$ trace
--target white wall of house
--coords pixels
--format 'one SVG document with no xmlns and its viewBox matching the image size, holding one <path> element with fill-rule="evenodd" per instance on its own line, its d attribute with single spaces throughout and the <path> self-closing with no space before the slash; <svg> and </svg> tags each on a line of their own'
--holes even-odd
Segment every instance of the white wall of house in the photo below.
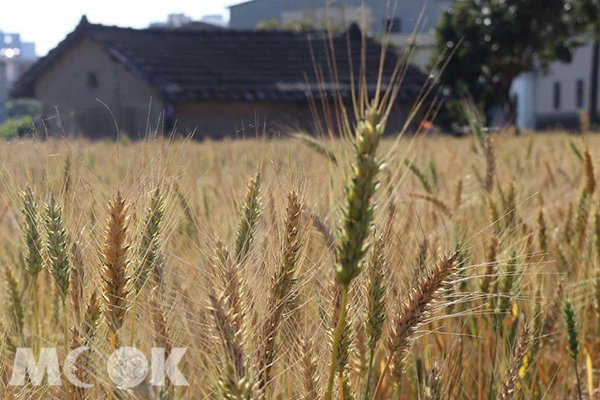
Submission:
<svg viewBox="0 0 600 400">
<path fill-rule="evenodd" d="M 556 62 L 551 65 L 547 75 L 538 72 L 536 91 L 536 115 L 542 115 L 555 113 L 562 114 L 574 113 L 577 114 L 588 105 L 588 92 L 591 63 L 591 43 L 575 50 L 573 59 L 571 63 L 566 63 Z M 577 100 L 577 85 L 583 84 L 583 93 L 579 94 L 579 103 Z M 554 91 L 558 88 L 558 94 Z"/>
<path fill-rule="evenodd" d="M 297 22 L 304 22 L 309 21 L 316 26 L 326 27 L 330 24 L 333 26 L 342 25 L 346 28 L 354 23 L 369 31 L 375 18 L 373 11 L 370 7 L 358 6 L 342 6 L 329 8 L 324 7 L 305 10 L 294 10 L 282 12 L 281 19 L 281 23 L 285 26 Z"/>
<path fill-rule="evenodd" d="M 590 43 L 575 49 L 571 63 L 552 62 L 547 71 L 539 70 L 535 72 L 524 74 L 517 78 L 513 85 L 512 93 L 518 98 L 518 108 L 517 123 L 523 128 L 530 129 L 549 126 L 576 126 L 579 120 L 580 113 L 587 110 L 589 99 L 589 94 L 592 44 Z"/>
<path fill-rule="evenodd" d="M 511 91 L 512 96 L 516 99 L 517 105 L 517 121 L 518 126 L 524 129 L 535 129 L 535 111 L 536 93 L 535 89 L 536 81 L 536 73 L 525 73 L 518 77 L 513 83 Z"/>
</svg>

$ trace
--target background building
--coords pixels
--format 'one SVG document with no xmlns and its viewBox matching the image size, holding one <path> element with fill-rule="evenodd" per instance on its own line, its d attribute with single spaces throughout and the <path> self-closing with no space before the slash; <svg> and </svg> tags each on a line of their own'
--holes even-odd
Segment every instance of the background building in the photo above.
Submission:
<svg viewBox="0 0 600 400">
<path fill-rule="evenodd" d="M 552 63 L 547 71 L 535 71 L 521 75 L 514 83 L 512 92 L 517 101 L 517 121 L 520 127 L 528 129 L 540 129 L 554 127 L 578 127 L 580 120 L 580 114 L 587 111 L 589 103 L 589 95 L 593 42 L 588 43 L 575 49 L 571 63 L 556 62 Z M 597 115 L 600 110 L 596 110 Z"/>
<path fill-rule="evenodd" d="M 19 34 L 11 33 L 4 33 L 0 31 L 0 124 L 6 117 L 6 103 L 10 88 L 19 78 L 36 60 L 35 47 L 35 43 L 26 42 L 22 41 Z"/>
<path fill-rule="evenodd" d="M 204 16 L 201 20 L 197 21 L 190 17 L 184 14 L 169 14 L 166 21 L 162 22 L 154 22 L 149 25 L 149 29 L 176 30 L 201 31 L 202 30 L 218 30 L 225 29 L 226 25 L 222 19 L 220 20 L 213 18 L 216 16 Z M 217 23 L 210 22 L 212 21 Z"/>
<path fill-rule="evenodd" d="M 121 132 L 137 137 L 156 132 L 170 132 L 175 126 L 178 133 L 191 134 L 197 138 L 254 135 L 265 127 L 269 130 L 284 128 L 313 130 L 310 99 L 328 101 L 339 95 L 342 101 L 351 102 L 351 86 L 359 77 L 350 75 L 350 70 L 358 74 L 363 43 L 360 29 L 354 27 L 349 34 L 334 37 L 330 49 L 327 35 L 316 32 L 256 31 L 240 30 L 134 29 L 92 24 L 84 16 L 77 28 L 22 76 L 12 90 L 13 97 L 34 98 L 42 102 L 47 131 L 52 135 L 67 132 L 95 137 L 112 137 Z M 391 130 L 399 131 L 425 82 L 425 76 L 413 67 L 408 67 L 398 97 L 398 108 L 388 125 Z M 369 38 L 365 45 L 366 80 L 372 89 L 378 77 L 381 46 Z M 332 52 L 345 55 L 351 52 L 352 68 L 347 57 L 339 57 L 335 79 L 328 71 L 328 55 Z M 393 75 L 395 54 L 388 52 L 383 79 L 388 79 Z M 315 67 L 325 72 L 317 75 Z"/>
<path fill-rule="evenodd" d="M 391 2 L 380 0 L 305 0 L 301 1 L 293 0 L 253 0 L 230 7 L 230 27 L 234 29 L 254 29 L 262 23 L 275 23 L 284 26 L 296 23 L 309 22 L 314 25 L 324 25 L 328 20 L 335 25 L 342 23 L 348 25 L 354 22 L 362 21 L 362 29 L 372 35 L 379 36 L 388 28 L 393 43 L 401 46 L 406 44 L 411 35 L 416 34 L 416 49 L 411 61 L 419 67 L 424 68 L 428 65 L 432 55 L 433 45 L 433 31 L 438 20 L 443 11 L 447 10 L 456 0 L 437 0 L 429 1 L 419 0 Z"/>
<path fill-rule="evenodd" d="M 201 22 L 225 28 L 228 27 L 228 21 L 225 19 L 223 15 L 217 14 L 212 14 L 210 15 L 205 15 L 201 17 L 200 22 Z"/>
</svg>

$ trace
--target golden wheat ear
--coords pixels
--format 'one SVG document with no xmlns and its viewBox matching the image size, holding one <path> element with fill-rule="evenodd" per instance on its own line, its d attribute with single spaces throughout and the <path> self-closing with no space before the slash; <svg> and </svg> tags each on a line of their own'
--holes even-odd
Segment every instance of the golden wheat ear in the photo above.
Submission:
<svg viewBox="0 0 600 400">
<path fill-rule="evenodd" d="M 218 296 L 212 289 L 209 289 L 208 300 L 209 298 L 209 309 L 212 316 L 214 329 L 217 335 L 223 351 L 225 355 L 224 366 L 221 371 L 222 381 L 228 385 L 232 382 L 237 382 L 247 377 L 247 374 L 242 340 L 240 332 L 236 330 L 233 321 L 233 317 L 225 305 L 222 296 Z M 216 362 L 222 363 L 221 359 Z"/>
<path fill-rule="evenodd" d="M 161 226 L 164 214 L 164 201 L 160 190 L 158 187 L 153 193 L 146 211 L 146 216 L 144 222 L 144 230 L 138 248 L 138 261 L 136 264 L 136 271 L 132 277 L 134 292 L 139 293 L 147 282 L 149 276 L 152 274 L 154 280 L 153 285 L 160 285 L 162 282 L 162 271 L 163 263 L 161 253 L 161 239 L 160 235 L 161 231 Z"/>
<path fill-rule="evenodd" d="M 43 267 L 43 260 L 42 251 L 43 247 L 42 238 L 39 229 L 39 216 L 38 205 L 35 199 L 35 196 L 31 188 L 28 188 L 21 193 L 22 203 L 22 213 L 21 230 L 26 250 L 24 259 L 27 272 L 35 279 Z"/>
<path fill-rule="evenodd" d="M 494 234 L 490 239 L 487 245 L 486 250 L 486 265 L 484 275 L 481 280 L 480 287 L 481 292 L 487 294 L 490 290 L 490 286 L 494 286 L 497 279 L 497 260 L 496 260 L 498 248 L 498 239 Z"/>
<path fill-rule="evenodd" d="M 456 271 L 456 262 L 460 253 L 456 252 L 441 261 L 423 276 L 419 278 L 410 290 L 407 300 L 400 305 L 391 323 L 389 335 L 386 344 L 388 351 L 387 360 L 374 393 L 378 394 L 378 388 L 392 367 L 395 371 L 393 376 L 398 377 L 401 373 L 405 357 L 414 334 L 430 312 L 434 302 L 442 297 L 442 293 L 446 293 L 453 288 L 453 277 Z"/>
<path fill-rule="evenodd" d="M 70 329 L 71 345 L 71 349 L 73 350 L 83 346 L 88 347 L 92 347 L 94 339 L 98 330 L 98 324 L 101 314 L 100 306 L 98 302 L 97 291 L 93 290 L 88 301 L 84 315 L 79 324 Z M 85 382 L 89 382 L 93 380 L 94 375 L 92 369 L 92 361 L 89 352 L 84 352 L 75 359 L 70 367 L 74 371 L 79 375 L 79 379 Z M 85 398 L 86 389 L 72 385 L 70 388 L 70 395 L 73 400 L 79 400 Z"/>
<path fill-rule="evenodd" d="M 525 321 L 521 321 L 521 325 L 516 343 L 513 349 L 513 352 L 509 367 L 506 373 L 502 388 L 497 398 L 499 400 L 511 400 L 519 398 L 518 397 L 519 384 L 518 386 L 519 375 L 524 372 L 524 360 L 527 354 L 529 346 L 529 331 Z"/>
<path fill-rule="evenodd" d="M 11 322 L 10 326 L 14 335 L 20 340 L 22 338 L 24 326 L 24 317 L 25 319 L 24 309 L 22 301 L 22 294 L 19 288 L 20 286 L 12 270 L 7 265 L 4 269 L 4 279 L 6 296 L 9 304 L 8 311 L 8 315 Z"/>
<path fill-rule="evenodd" d="M 260 195 L 261 176 L 259 171 L 256 175 L 248 180 L 246 198 L 242 208 L 235 244 L 234 258 L 237 263 L 241 263 L 246 257 L 250 249 L 253 240 L 256 227 L 261 214 L 261 209 L 262 203 Z"/>
<path fill-rule="evenodd" d="M 100 305 L 98 299 L 98 292 L 94 289 L 90 296 L 79 330 L 79 334 L 83 340 L 84 345 L 90 346 L 96 335 L 98 330 L 98 324 L 101 314 Z"/>
<path fill-rule="evenodd" d="M 257 385 L 260 398 L 267 398 L 268 387 L 272 378 L 271 372 L 276 356 L 276 341 L 283 314 L 292 299 L 296 282 L 298 255 L 300 248 L 300 224 L 302 208 L 302 204 L 295 192 L 291 192 L 288 196 L 288 203 L 286 211 L 285 230 L 285 237 L 283 247 L 283 253 L 279 268 L 273 277 L 267 308 L 267 316 L 262 328 L 259 353 L 257 362 L 258 380 Z"/>
<path fill-rule="evenodd" d="M 150 305 L 152 313 L 152 318 L 154 330 L 154 339 L 155 347 L 165 349 L 165 356 L 168 357 L 171 352 L 172 348 L 168 326 L 163 309 L 163 307 L 159 302 L 159 291 L 158 287 L 155 287 L 150 298 Z"/>
<path fill-rule="evenodd" d="M 119 191 L 114 199 L 109 203 L 109 213 L 102 252 L 102 261 L 100 272 L 102 283 L 102 295 L 105 320 L 112 334 L 116 335 L 117 331 L 122 327 L 129 304 L 128 298 L 129 290 L 128 264 L 127 225 L 128 220 L 126 203 Z"/>
<path fill-rule="evenodd" d="M 213 270 L 220 272 L 222 283 L 224 288 L 223 292 L 227 305 L 233 314 L 233 321 L 236 331 L 242 332 L 245 328 L 246 310 L 247 303 L 246 298 L 248 294 L 243 277 L 240 264 L 233 262 L 230 257 L 227 247 L 221 241 L 217 240 L 215 244 L 215 254 L 213 258 Z"/>
<path fill-rule="evenodd" d="M 314 341 L 307 335 L 305 335 L 302 340 L 301 345 L 302 378 L 303 386 L 303 393 L 301 398 L 304 400 L 311 400 L 319 398 L 318 394 L 319 380 L 317 359 L 314 354 Z"/>
<path fill-rule="evenodd" d="M 61 299 L 64 305 L 69 288 L 71 279 L 71 263 L 68 248 L 68 237 L 65 226 L 62 213 L 62 209 L 56 202 L 52 195 L 46 207 L 45 219 L 46 235 L 46 252 L 49 270 L 53 277 Z"/>
<path fill-rule="evenodd" d="M 437 364 L 434 364 L 428 372 L 425 382 L 424 393 L 424 400 L 442 400 L 444 395 L 443 389 L 442 379 L 442 375 L 440 370 Z"/>
<path fill-rule="evenodd" d="M 150 306 L 152 314 L 152 318 L 154 331 L 154 346 L 157 348 L 164 349 L 166 360 L 170 356 L 173 347 L 167 320 L 164 313 L 163 308 L 159 301 L 160 288 L 157 286 L 153 288 L 150 300 Z M 169 379 L 166 384 L 166 385 L 159 390 L 159 397 L 163 398 L 174 399 L 174 387 Z"/>
<path fill-rule="evenodd" d="M 342 343 L 348 326 L 347 317 L 347 300 L 350 283 L 359 275 L 363 268 L 364 258 L 370 247 L 369 237 L 373 228 L 374 210 L 375 205 L 372 198 L 375 194 L 378 184 L 378 175 L 382 165 L 382 161 L 377 154 L 379 143 L 385 129 L 385 118 L 375 101 L 365 112 L 364 116 L 357 124 L 354 146 L 355 152 L 355 159 L 351 169 L 345 189 L 344 205 L 337 238 L 336 253 L 336 261 L 334 269 L 336 280 L 341 285 L 340 311 L 333 335 L 332 348 L 328 379 L 325 394 L 325 400 L 331 400 L 333 396 L 334 379 L 339 366 L 339 357 L 343 352 Z"/>
<path fill-rule="evenodd" d="M 75 316 L 75 322 L 78 323 L 81 321 L 81 306 L 84 302 L 84 290 L 85 274 L 83 258 L 80 246 L 80 242 L 76 241 L 71 247 L 71 280 L 70 299 L 71 307 Z"/>
</svg>

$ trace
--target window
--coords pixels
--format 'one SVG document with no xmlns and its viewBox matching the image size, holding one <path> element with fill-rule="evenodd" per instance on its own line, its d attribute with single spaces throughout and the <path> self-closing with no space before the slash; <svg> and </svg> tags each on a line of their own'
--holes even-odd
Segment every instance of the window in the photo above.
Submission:
<svg viewBox="0 0 600 400">
<path fill-rule="evenodd" d="M 561 105 L 561 83 L 559 82 L 554 82 L 553 89 L 553 106 L 555 110 L 556 110 L 560 109 Z"/>
<path fill-rule="evenodd" d="M 584 80 L 579 78 L 576 82 L 576 107 L 580 109 L 584 107 Z"/>
<path fill-rule="evenodd" d="M 96 73 L 92 72 L 87 74 L 87 84 L 89 88 L 94 89 L 98 87 L 98 78 Z"/>
<path fill-rule="evenodd" d="M 392 33 L 401 33 L 402 31 L 402 27 L 401 18 L 397 17 L 392 17 L 394 18 L 388 18 L 384 19 L 384 28 L 387 32 Z"/>
</svg>

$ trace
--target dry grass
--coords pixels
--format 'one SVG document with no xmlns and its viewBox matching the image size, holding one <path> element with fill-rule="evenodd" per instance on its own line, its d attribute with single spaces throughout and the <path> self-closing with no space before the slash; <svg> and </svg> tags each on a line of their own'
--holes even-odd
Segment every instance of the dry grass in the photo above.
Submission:
<svg viewBox="0 0 600 400">
<path fill-rule="evenodd" d="M 319 140 L 318 145 L 304 146 L 296 140 L 254 140 L 195 143 L 158 141 L 138 143 L 63 141 L 1 143 L 0 150 L 0 233 L 4 310 L 1 317 L 2 353 L 0 375 L 4 397 L 91 399 L 103 398 L 178 399 L 312 399 L 326 395 L 335 329 L 342 320 L 334 366 L 333 399 L 563 399 L 586 398 L 599 387 L 600 339 L 600 221 L 594 169 L 600 154 L 600 137 L 573 138 L 562 134 L 513 136 L 501 133 L 482 142 L 473 137 L 458 139 L 448 137 L 385 139 L 359 159 L 348 140 Z M 135 346 L 149 356 L 152 346 L 189 348 L 178 367 L 191 385 L 153 388 L 148 380 L 134 390 L 114 389 L 104 365 L 114 346 Z M 63 386 L 8 386 L 16 347 L 57 347 L 60 360 L 72 348 L 82 345 L 95 348 L 77 360 L 79 378 L 95 385 L 88 389 L 73 389 L 63 377 Z M 367 179 L 349 166 L 358 162 L 370 175 Z M 347 210 L 365 199 L 372 196 L 355 215 Z M 562 297 L 571 299 L 567 322 Z M 342 310 L 342 296 L 347 296 L 347 310 Z"/>
</svg>

